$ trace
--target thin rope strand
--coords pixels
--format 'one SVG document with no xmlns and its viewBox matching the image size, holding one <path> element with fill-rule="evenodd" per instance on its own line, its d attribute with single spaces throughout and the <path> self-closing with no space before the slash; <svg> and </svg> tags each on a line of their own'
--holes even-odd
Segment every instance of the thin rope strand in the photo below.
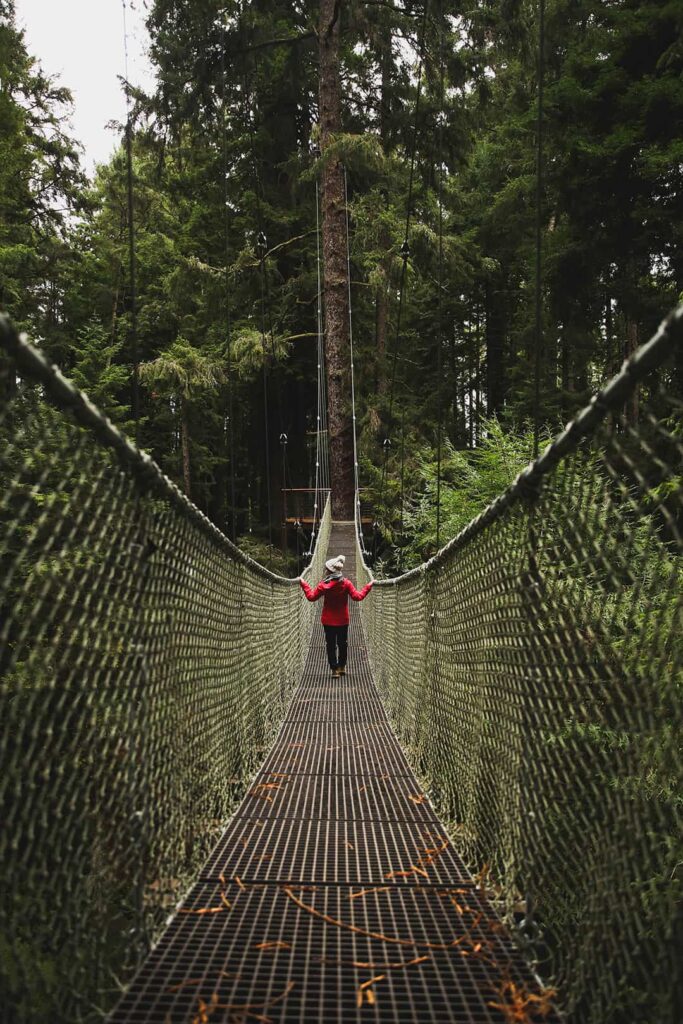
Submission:
<svg viewBox="0 0 683 1024">
<path fill-rule="evenodd" d="M 443 132 L 445 113 L 445 81 L 443 19 L 443 2 L 439 0 L 439 39 L 440 77 L 439 127 L 438 140 L 439 173 L 438 192 L 438 233 L 439 237 L 438 258 L 437 354 L 437 393 L 438 415 L 437 446 L 437 490 L 436 513 L 436 543 L 437 551 L 440 546 L 441 512 L 441 472 L 442 468 L 443 412 L 443 355 L 442 351 L 443 343 L 443 181 L 444 177 L 443 156 Z"/>
<path fill-rule="evenodd" d="M 535 287 L 535 337 L 534 402 L 533 412 L 534 428 L 534 458 L 538 457 L 539 450 L 540 410 L 540 384 L 542 337 L 542 230 L 543 148 L 544 57 L 545 35 L 545 0 L 539 0 L 538 88 L 537 123 L 536 197 Z"/>
<path fill-rule="evenodd" d="M 134 210 L 132 136 L 132 121 L 129 75 L 128 29 L 127 25 L 126 0 L 122 0 L 123 26 L 125 90 L 126 104 L 126 163 L 129 259 L 130 292 L 129 296 L 130 308 L 130 331 L 131 351 L 133 366 L 131 384 L 131 401 L 134 424 L 134 435 L 136 446 L 139 442 L 139 360 L 137 326 L 136 263 L 136 252 Z"/>
<path fill-rule="evenodd" d="M 395 389 L 396 368 L 400 344 L 403 303 L 408 256 L 407 250 L 412 212 L 412 205 L 418 129 L 424 58 L 424 45 L 428 0 L 424 2 L 419 47 L 419 59 L 417 79 L 417 89 L 413 130 L 411 145 L 411 154 L 405 230 L 403 248 L 403 263 L 401 272 L 395 341 L 393 354 L 388 416 L 387 421 L 388 429 L 391 430 Z M 380 492 L 380 508 L 383 506 L 387 476 L 389 445 L 385 442 Z M 390 441 L 388 436 L 385 441 Z"/>
<path fill-rule="evenodd" d="M 349 331 L 352 411 L 353 441 L 354 476 L 354 517 L 362 549 L 362 531 L 360 519 L 359 482 L 358 450 L 357 441 L 355 392 L 354 359 L 352 318 L 350 245 L 349 216 L 347 171 L 344 165 L 345 215 L 347 263 L 348 302 L 349 310 Z"/>
<path fill-rule="evenodd" d="M 224 10 L 222 24 L 221 73 L 222 85 L 221 123 L 224 190 L 224 248 L 225 269 L 224 284 L 225 321 L 227 352 L 228 400 L 228 418 L 229 430 L 228 453 L 230 468 L 230 498 L 229 517 L 231 538 L 235 543 L 236 537 L 236 482 L 235 478 L 233 389 L 234 389 L 232 358 L 232 332 L 230 302 L 229 257 L 230 253 L 229 242 L 229 226 L 228 205 L 229 201 L 228 182 L 226 95 L 226 66 L 225 62 L 226 40 L 226 24 L 227 14 Z"/>
</svg>

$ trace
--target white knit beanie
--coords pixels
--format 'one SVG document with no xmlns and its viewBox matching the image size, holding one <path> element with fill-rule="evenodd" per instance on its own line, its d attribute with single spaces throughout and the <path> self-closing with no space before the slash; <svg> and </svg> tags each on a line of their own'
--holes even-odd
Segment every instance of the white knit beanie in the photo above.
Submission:
<svg viewBox="0 0 683 1024">
<path fill-rule="evenodd" d="M 345 561 L 345 555 L 340 555 L 325 562 L 325 569 L 330 573 L 334 573 L 342 571 Z"/>
</svg>

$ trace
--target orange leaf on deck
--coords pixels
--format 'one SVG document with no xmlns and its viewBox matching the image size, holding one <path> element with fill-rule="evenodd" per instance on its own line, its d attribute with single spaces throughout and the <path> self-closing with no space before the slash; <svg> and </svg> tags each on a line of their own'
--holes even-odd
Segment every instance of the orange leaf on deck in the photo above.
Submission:
<svg viewBox="0 0 683 1024">
<path fill-rule="evenodd" d="M 400 969 L 419 964 L 426 961 L 431 960 L 431 955 L 426 954 L 407 961 L 388 962 L 382 963 L 355 961 L 333 961 L 322 957 L 322 962 L 331 963 L 336 963 L 364 969 L 379 969 L 383 970 L 392 969 Z"/>
<path fill-rule="evenodd" d="M 374 977 L 366 981 L 360 985 L 360 989 L 363 990 L 367 989 L 370 986 L 377 982 L 385 979 L 386 975 L 382 974 Z"/>
<path fill-rule="evenodd" d="M 183 988 L 198 985 L 205 979 L 201 978 L 197 979 L 188 979 L 175 985 L 171 986 L 167 989 L 168 993 L 174 993 L 182 990 Z"/>
<path fill-rule="evenodd" d="M 544 989 L 537 993 L 530 993 L 523 986 L 519 986 L 511 980 L 503 982 L 500 991 L 500 996 L 505 1002 L 488 1002 L 489 1007 L 502 1011 L 507 1024 L 531 1024 L 540 1017 L 545 1018 L 553 1011 L 552 998 L 557 994 L 555 989 Z"/>
<path fill-rule="evenodd" d="M 409 869 L 392 871 L 385 874 L 384 878 L 399 877 L 408 877 L 413 874 L 417 873 L 428 879 L 429 877 L 427 873 L 421 868 L 414 865 L 411 865 Z"/>
<path fill-rule="evenodd" d="M 292 949 L 292 946 L 286 942 L 282 941 L 268 941 L 257 944 L 254 948 L 263 950 L 276 949 Z"/>
<path fill-rule="evenodd" d="M 365 889 L 356 893 L 351 894 L 347 899 L 354 899 L 365 896 L 365 895 L 377 892 L 385 892 L 390 891 L 390 887 L 374 887 Z"/>
<path fill-rule="evenodd" d="M 181 914 L 196 915 L 198 916 L 215 914 L 226 910 L 225 906 L 219 906 L 210 908 L 192 909 L 180 908 L 177 912 Z"/>
<path fill-rule="evenodd" d="M 290 886 L 283 886 L 283 891 L 295 904 L 312 915 L 334 926 L 371 938 L 377 939 L 384 942 L 415 948 L 424 948 L 438 950 L 449 950 L 459 946 L 469 938 L 466 934 L 454 939 L 448 943 L 438 943 L 422 940 L 408 939 L 390 936 L 341 921 L 305 903 L 297 897 Z"/>
</svg>

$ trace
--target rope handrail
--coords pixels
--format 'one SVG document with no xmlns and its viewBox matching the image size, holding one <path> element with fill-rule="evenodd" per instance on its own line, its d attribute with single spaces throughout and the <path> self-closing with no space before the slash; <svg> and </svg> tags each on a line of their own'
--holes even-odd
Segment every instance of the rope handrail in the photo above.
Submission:
<svg viewBox="0 0 683 1024">
<path fill-rule="evenodd" d="M 175 506 L 216 543 L 225 548 L 230 556 L 264 577 L 276 583 L 291 586 L 297 583 L 298 578 L 287 578 L 273 572 L 240 549 L 167 477 L 149 454 L 141 450 L 102 413 L 79 388 L 74 384 L 29 341 L 27 335 L 18 333 L 5 313 L 0 313 L 0 345 L 15 362 L 18 368 L 30 378 L 44 386 L 47 395 L 58 407 L 71 412 L 78 423 L 90 431 L 99 443 L 113 450 L 119 459 L 136 477 L 141 483 Z"/>
<path fill-rule="evenodd" d="M 2 317 L 0 321 L 0 634 L 0 964 L 0 991 L 7 1020 L 98 1021 L 162 930 L 169 913 L 193 881 L 285 717 L 306 658 L 317 608 L 303 599 L 297 580 L 273 574 L 234 545 L 100 410 Z M 321 578 L 331 522 L 328 500 L 307 574 Z"/>
<path fill-rule="evenodd" d="M 683 452 L 681 376 L 683 307 L 679 307 L 508 489 L 430 560 L 396 578 L 376 581 L 371 600 L 360 605 L 370 659 L 389 717 L 458 851 L 497 904 L 571 1021 L 577 1024 L 676 1024 L 683 1004 L 681 886 L 683 815 Z M 360 583 L 371 578 L 371 570 L 363 565 Z M 363 547 L 357 536 L 359 566 Z"/>
<path fill-rule="evenodd" d="M 620 408 L 638 385 L 671 354 L 673 347 L 683 341 L 683 303 L 666 317 L 650 340 L 642 345 L 624 362 L 620 371 L 591 400 L 549 444 L 538 458 L 521 471 L 509 487 L 427 561 L 395 577 L 375 579 L 370 567 L 363 561 L 364 570 L 369 573 L 376 586 L 390 586 L 419 574 L 439 564 L 493 522 L 516 501 L 533 493 L 539 482 L 588 436 L 597 429 L 607 415 Z"/>
</svg>

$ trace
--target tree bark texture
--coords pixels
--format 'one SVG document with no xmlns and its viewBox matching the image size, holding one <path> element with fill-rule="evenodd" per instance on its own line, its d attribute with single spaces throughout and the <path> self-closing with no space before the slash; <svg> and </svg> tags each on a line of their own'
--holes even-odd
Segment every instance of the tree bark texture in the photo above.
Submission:
<svg viewBox="0 0 683 1024">
<path fill-rule="evenodd" d="M 502 414 L 505 402 L 505 367 L 504 363 L 505 323 L 505 313 L 502 302 L 503 290 L 499 279 L 495 283 L 489 280 L 486 286 L 486 343 L 487 387 L 487 412 L 489 416 Z"/>
<path fill-rule="evenodd" d="M 325 313 L 325 349 L 328 397 L 328 424 L 332 511 L 333 519 L 352 519 L 354 507 L 353 428 L 350 406 L 350 362 L 348 282 L 346 251 L 346 219 L 343 168 L 339 159 L 325 160 L 325 153 L 333 137 L 341 131 L 340 42 L 340 24 L 341 0 L 321 0 L 319 32 L 320 77 L 319 81 L 320 139 L 323 162 L 321 188 L 324 309 Z"/>
<path fill-rule="evenodd" d="M 624 356 L 627 360 L 635 352 L 639 345 L 639 324 L 632 318 L 627 316 L 626 327 L 626 342 Z M 638 422 L 639 410 L 639 388 L 636 387 L 626 402 L 624 412 L 627 423 L 631 426 L 635 426 Z"/>
</svg>

